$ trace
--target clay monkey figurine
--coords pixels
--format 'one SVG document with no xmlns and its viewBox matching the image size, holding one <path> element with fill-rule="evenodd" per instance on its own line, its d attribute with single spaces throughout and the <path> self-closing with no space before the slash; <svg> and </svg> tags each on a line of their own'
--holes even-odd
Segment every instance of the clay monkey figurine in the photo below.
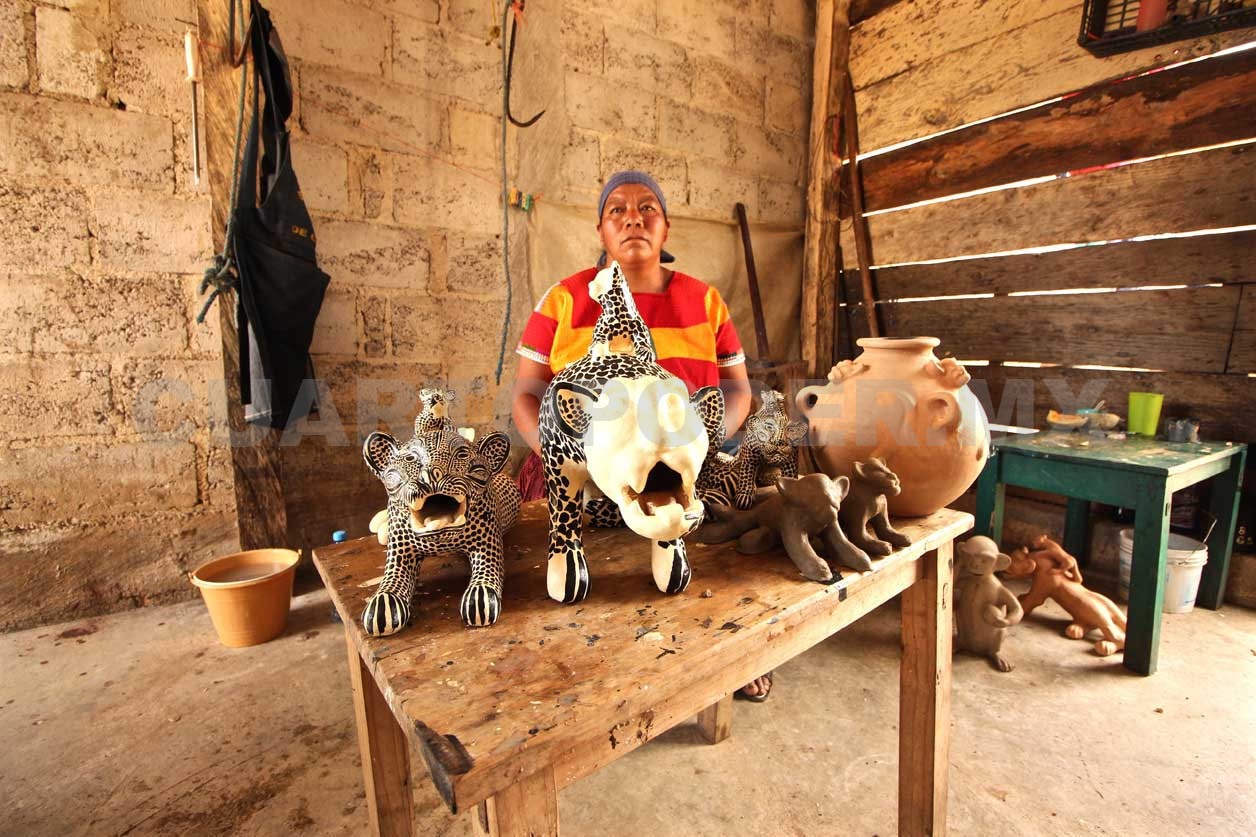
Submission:
<svg viewBox="0 0 1256 837">
<path fill-rule="evenodd" d="M 737 551 L 748 554 L 761 553 L 783 542 L 789 556 L 801 573 L 810 580 L 826 583 L 833 581 L 834 576 L 826 560 L 816 553 L 809 540 L 810 536 L 820 537 L 831 556 L 844 566 L 860 571 L 872 570 L 869 555 L 849 542 L 838 524 L 839 509 L 849 488 L 849 478 L 843 477 L 834 480 L 823 474 L 816 473 L 798 477 L 780 477 L 773 488 L 762 489 L 762 501 L 747 510 L 736 510 L 724 505 L 712 505 L 709 512 L 715 520 L 699 529 L 698 541 L 708 543 L 720 543 L 737 538 Z"/>
<path fill-rule="evenodd" d="M 994 574 L 996 570 L 1006 569 L 1012 559 L 999 551 L 994 541 L 984 536 L 976 536 L 957 546 L 958 558 L 956 563 L 954 596 L 957 649 L 988 658 L 993 666 L 1001 672 L 1010 672 L 1014 666 L 999 654 L 1007 629 L 1021 620 L 1023 614 L 1021 604 Z"/>
<path fill-rule="evenodd" d="M 1126 618 L 1117 605 L 1105 596 L 1084 587 L 1080 570 L 1075 558 L 1064 551 L 1060 545 L 1043 534 L 1034 540 L 1032 552 L 1027 546 L 1012 552 L 1008 576 L 1014 578 L 1032 577 L 1031 589 L 1018 598 L 1026 616 L 1051 597 L 1069 613 L 1072 620 L 1063 634 L 1071 639 L 1081 639 L 1092 630 L 1099 630 L 1105 638 L 1094 643 L 1094 651 L 1099 656 L 1108 656 L 1125 647 Z"/>
<path fill-rule="evenodd" d="M 889 522 L 886 497 L 896 496 L 901 490 L 899 478 L 878 457 L 854 463 L 850 489 L 841 506 L 840 517 L 842 527 L 852 543 L 872 556 L 887 556 L 896 548 L 908 546 L 911 539 L 894 529 Z M 869 524 L 876 537 L 868 537 Z"/>
</svg>

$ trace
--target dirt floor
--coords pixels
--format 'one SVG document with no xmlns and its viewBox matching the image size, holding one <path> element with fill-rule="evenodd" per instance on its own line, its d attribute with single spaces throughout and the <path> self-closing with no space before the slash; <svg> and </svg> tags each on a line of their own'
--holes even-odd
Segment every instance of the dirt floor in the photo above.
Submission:
<svg viewBox="0 0 1256 837">
<path fill-rule="evenodd" d="M 320 588 L 297 597 L 287 635 L 263 646 L 235 651 L 219 646 L 200 601 L 0 636 L 0 833 L 7 835 L 238 834 L 363 834 L 367 828 L 341 625 L 331 621 L 329 601 Z M 1221 611 L 1165 616 L 1159 674 L 1146 680 L 1058 635 L 1063 611 L 1035 614 L 1004 646 L 1016 671 L 1000 675 L 981 660 L 959 656 L 955 665 L 949 825 L 955 834 L 1251 835 L 1256 827 L 1256 612 L 1231 606 Z M 563 831 L 571 835 L 870 835 L 895 833 L 898 613 L 893 602 L 779 670 L 774 694 L 763 706 L 737 702 L 732 738 L 714 747 L 702 743 L 692 723 L 684 724 L 560 794 Z M 470 835 L 470 820 L 448 814 L 416 758 L 416 834 Z"/>
</svg>

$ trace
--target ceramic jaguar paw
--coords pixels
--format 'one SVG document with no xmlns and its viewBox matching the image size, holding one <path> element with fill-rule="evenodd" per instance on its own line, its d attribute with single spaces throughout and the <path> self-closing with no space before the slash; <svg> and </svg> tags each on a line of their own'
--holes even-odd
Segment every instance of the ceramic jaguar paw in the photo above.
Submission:
<svg viewBox="0 0 1256 837">
<path fill-rule="evenodd" d="M 499 593 L 490 586 L 473 584 L 466 589 L 461 600 L 461 613 L 464 624 L 475 627 L 481 627 L 495 624 L 500 614 L 501 606 Z"/>
<path fill-rule="evenodd" d="M 410 622 L 410 605 L 397 594 L 385 592 L 377 592 L 368 599 L 364 609 L 362 618 L 364 629 L 369 635 L 377 637 L 389 636 L 400 631 Z"/>
</svg>

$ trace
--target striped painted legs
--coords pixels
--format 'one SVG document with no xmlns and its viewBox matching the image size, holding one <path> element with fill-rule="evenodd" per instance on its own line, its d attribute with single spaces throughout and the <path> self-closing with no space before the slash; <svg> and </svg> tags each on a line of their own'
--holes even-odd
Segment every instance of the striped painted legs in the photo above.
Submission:
<svg viewBox="0 0 1256 837">
<path fill-rule="evenodd" d="M 395 634 L 408 624 L 410 617 L 410 608 L 408 598 L 404 598 L 397 593 L 380 591 L 371 596 L 366 603 L 363 613 L 363 626 L 368 635 L 379 637 Z"/>
<path fill-rule="evenodd" d="M 669 541 L 651 541 L 651 567 L 654 580 L 659 590 L 669 594 L 679 593 L 686 589 L 691 579 L 691 569 L 687 559 L 686 548 L 682 538 Z"/>
<path fill-rule="evenodd" d="M 547 574 L 547 591 L 552 599 L 567 604 L 583 601 L 589 593 L 589 579 L 582 538 L 582 514 L 580 498 L 580 487 L 550 485 L 548 499 L 550 523 Z"/>
<path fill-rule="evenodd" d="M 468 553 L 471 569 L 470 582 L 461 600 L 461 613 L 464 624 L 474 627 L 494 625 L 501 613 L 501 599 L 504 587 L 504 569 L 503 550 L 500 537 L 490 541 L 485 550 Z"/>
</svg>

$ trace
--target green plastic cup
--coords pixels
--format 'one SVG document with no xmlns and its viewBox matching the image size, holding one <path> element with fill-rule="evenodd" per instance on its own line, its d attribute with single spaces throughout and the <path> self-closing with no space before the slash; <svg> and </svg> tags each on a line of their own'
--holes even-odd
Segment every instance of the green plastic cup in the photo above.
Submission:
<svg viewBox="0 0 1256 837">
<path fill-rule="evenodd" d="M 1127 423 L 1127 430 L 1131 433 L 1147 436 L 1155 436 L 1158 429 L 1159 419 L 1163 401 L 1163 394 L 1147 392 L 1130 392 L 1129 397 L 1129 407 Z"/>
</svg>

